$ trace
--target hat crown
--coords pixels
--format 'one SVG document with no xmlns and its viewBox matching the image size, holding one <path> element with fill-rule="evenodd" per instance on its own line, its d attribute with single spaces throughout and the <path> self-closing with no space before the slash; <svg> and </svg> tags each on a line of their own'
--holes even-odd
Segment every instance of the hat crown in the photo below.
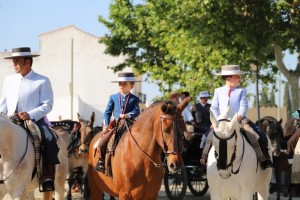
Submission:
<svg viewBox="0 0 300 200">
<path fill-rule="evenodd" d="M 114 82 L 140 82 L 140 81 L 135 79 L 134 74 L 133 72 L 121 72 L 119 73 L 118 74 L 118 79 L 115 81 L 111 81 Z"/>
<path fill-rule="evenodd" d="M 31 52 L 31 49 L 28 47 L 22 47 L 18 48 L 14 48 L 12 49 L 12 53 L 26 52 Z"/>
<path fill-rule="evenodd" d="M 220 73 L 216 73 L 215 75 L 228 76 L 233 75 L 244 74 L 245 72 L 240 71 L 240 66 L 238 65 L 225 65 L 221 67 L 221 71 Z"/>
<path fill-rule="evenodd" d="M 199 95 L 200 95 L 200 99 L 202 97 L 210 97 L 211 95 L 206 91 L 201 91 Z"/>
</svg>

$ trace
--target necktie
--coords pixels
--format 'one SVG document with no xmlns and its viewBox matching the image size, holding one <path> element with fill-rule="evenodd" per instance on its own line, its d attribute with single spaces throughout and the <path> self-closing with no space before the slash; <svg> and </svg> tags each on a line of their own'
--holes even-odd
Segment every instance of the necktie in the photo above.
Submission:
<svg viewBox="0 0 300 200">
<path fill-rule="evenodd" d="M 229 88 L 228 95 L 229 98 L 232 90 L 232 89 L 233 88 Z"/>
</svg>

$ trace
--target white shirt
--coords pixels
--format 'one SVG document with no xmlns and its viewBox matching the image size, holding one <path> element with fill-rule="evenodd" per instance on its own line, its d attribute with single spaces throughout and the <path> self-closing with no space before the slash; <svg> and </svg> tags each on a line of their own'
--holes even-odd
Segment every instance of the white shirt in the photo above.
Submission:
<svg viewBox="0 0 300 200">
<path fill-rule="evenodd" d="M 33 121 L 37 121 L 42 118 L 46 116 L 52 109 L 53 105 L 53 93 L 50 81 L 47 77 L 38 74 L 31 70 L 24 78 L 20 74 L 16 74 L 8 76 L 4 80 L 2 96 L 0 100 L 0 111 L 8 115 L 11 115 L 16 112 L 27 112 Z"/>
<path fill-rule="evenodd" d="M 182 115 L 184 119 L 184 122 L 190 122 L 194 120 L 191 112 L 187 106 L 182 112 Z"/>
</svg>

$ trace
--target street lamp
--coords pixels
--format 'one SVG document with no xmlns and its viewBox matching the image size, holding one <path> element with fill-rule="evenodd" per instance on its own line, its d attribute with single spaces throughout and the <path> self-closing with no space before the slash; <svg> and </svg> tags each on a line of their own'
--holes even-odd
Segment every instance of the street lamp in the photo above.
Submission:
<svg viewBox="0 0 300 200">
<path fill-rule="evenodd" d="M 251 63 L 250 65 L 251 69 L 252 72 L 255 77 L 256 81 L 256 104 L 257 116 L 257 120 L 260 120 L 260 112 L 259 97 L 259 68 L 255 63 Z"/>
</svg>

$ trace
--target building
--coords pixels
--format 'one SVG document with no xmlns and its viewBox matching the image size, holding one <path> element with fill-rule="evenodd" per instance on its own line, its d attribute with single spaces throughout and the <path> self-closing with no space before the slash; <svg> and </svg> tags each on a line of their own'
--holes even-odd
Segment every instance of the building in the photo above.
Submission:
<svg viewBox="0 0 300 200">
<path fill-rule="evenodd" d="M 118 85 L 110 82 L 117 79 L 117 74 L 114 73 L 112 69 L 108 69 L 108 66 L 114 66 L 124 60 L 125 56 L 113 57 L 105 54 L 105 45 L 99 43 L 99 37 L 92 35 L 73 26 L 68 26 L 63 28 L 40 34 L 40 51 L 35 53 L 42 55 L 34 59 L 33 66 L 33 70 L 44 75 L 48 76 L 51 81 L 55 98 L 53 110 L 48 115 L 49 120 L 68 119 L 77 120 L 77 113 L 87 119 L 90 117 L 93 110 L 96 115 L 95 126 L 101 126 L 104 111 L 110 95 L 118 91 Z M 3 81 L 5 76 L 14 73 L 11 60 L 2 59 L 10 54 L 8 51 L 0 52 L 0 82 L 0 92 L 2 92 Z M 136 84 L 132 92 L 138 96 L 141 94 L 141 82 Z M 128 68 L 123 71 L 132 71 Z"/>
</svg>

